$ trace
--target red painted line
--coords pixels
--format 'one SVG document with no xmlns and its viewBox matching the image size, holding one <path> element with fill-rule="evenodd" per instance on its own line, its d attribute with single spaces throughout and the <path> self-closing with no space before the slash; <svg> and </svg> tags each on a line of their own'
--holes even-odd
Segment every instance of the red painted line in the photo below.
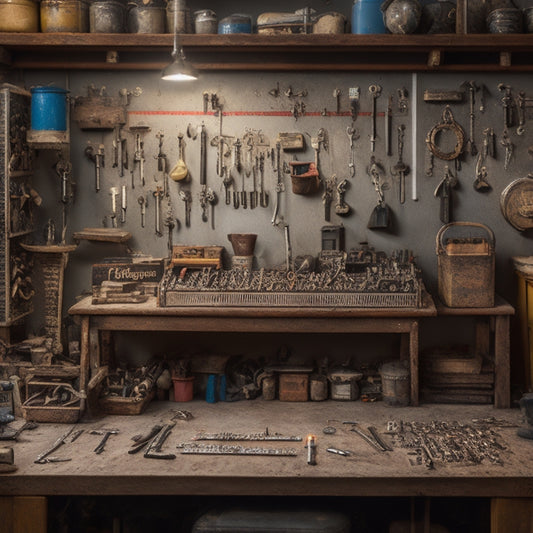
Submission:
<svg viewBox="0 0 533 533">
<path fill-rule="evenodd" d="M 167 110 L 155 111 L 140 111 L 128 111 L 128 114 L 132 115 L 155 116 L 161 116 L 165 115 L 170 116 L 213 116 L 216 114 L 212 111 L 205 113 L 198 111 L 182 111 L 178 110 L 174 111 Z M 276 117 L 290 117 L 294 115 L 289 111 L 227 111 L 223 112 L 223 116 L 253 116 Z M 350 117 L 352 113 L 344 112 L 338 114 L 334 112 L 326 112 L 326 117 L 333 117 L 337 116 L 342 117 Z M 323 116 L 322 112 L 307 112 L 302 116 Z M 359 112 L 357 116 L 371 116 L 371 112 Z M 378 112 L 376 116 L 384 116 L 384 112 Z"/>
</svg>

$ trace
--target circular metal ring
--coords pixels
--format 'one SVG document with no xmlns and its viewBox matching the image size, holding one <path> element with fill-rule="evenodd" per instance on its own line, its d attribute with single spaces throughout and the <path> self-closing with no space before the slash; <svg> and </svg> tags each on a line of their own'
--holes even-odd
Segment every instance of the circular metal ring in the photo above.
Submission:
<svg viewBox="0 0 533 533">
<path fill-rule="evenodd" d="M 327 435 L 335 434 L 336 432 L 336 428 L 332 426 L 328 426 L 324 427 L 323 430 L 322 430 L 324 434 L 329 434 Z"/>
<path fill-rule="evenodd" d="M 432 154 L 442 160 L 450 161 L 457 158 L 463 152 L 465 139 L 465 134 L 461 126 L 454 121 L 450 122 L 443 122 L 433 127 L 428 136 L 427 142 L 428 148 Z M 437 136 L 442 131 L 450 131 L 456 136 L 456 143 L 454 149 L 449 152 L 445 152 L 439 149 L 437 145 Z"/>
</svg>

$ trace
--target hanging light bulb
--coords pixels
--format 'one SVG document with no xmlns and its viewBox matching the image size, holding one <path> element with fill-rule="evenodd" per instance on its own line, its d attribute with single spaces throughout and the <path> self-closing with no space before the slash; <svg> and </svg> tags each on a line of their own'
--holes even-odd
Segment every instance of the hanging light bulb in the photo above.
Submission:
<svg viewBox="0 0 533 533">
<path fill-rule="evenodd" d="M 177 0 L 174 0 L 174 39 L 172 55 L 173 61 L 168 66 L 164 68 L 161 75 L 161 79 L 171 81 L 190 81 L 198 79 L 198 74 L 196 70 L 186 59 L 182 47 L 178 47 L 178 26 L 177 22 L 178 16 L 178 4 Z"/>
</svg>

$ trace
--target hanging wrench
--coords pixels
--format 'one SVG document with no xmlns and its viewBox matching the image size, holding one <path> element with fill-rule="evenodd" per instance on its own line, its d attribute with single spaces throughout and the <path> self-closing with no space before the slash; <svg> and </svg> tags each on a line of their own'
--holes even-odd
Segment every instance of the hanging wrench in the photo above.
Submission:
<svg viewBox="0 0 533 533">
<path fill-rule="evenodd" d="M 268 206 L 269 201 L 269 197 L 268 193 L 264 190 L 264 160 L 265 156 L 263 152 L 259 156 L 259 161 L 260 183 L 260 194 L 259 198 L 260 206 L 264 208 Z"/>
<path fill-rule="evenodd" d="M 141 227 L 144 228 L 145 226 L 146 204 L 146 200 L 144 196 L 140 195 L 137 200 L 140 206 L 141 222 Z"/>
<path fill-rule="evenodd" d="M 381 94 L 382 87 L 376 84 L 369 85 L 369 92 L 371 96 L 372 100 L 372 105 L 371 118 L 372 120 L 370 142 L 371 144 L 371 151 L 373 152 L 375 151 L 376 137 L 377 139 L 376 128 L 376 114 L 377 116 L 376 107 L 376 100 Z"/>
<path fill-rule="evenodd" d="M 465 82 L 462 86 L 468 90 L 469 94 L 469 104 L 470 108 L 469 112 L 470 124 L 469 138 L 466 143 L 466 151 L 470 153 L 473 156 L 477 155 L 478 151 L 476 146 L 474 137 L 475 125 L 475 94 L 479 89 L 479 88 L 474 81 Z"/>
</svg>

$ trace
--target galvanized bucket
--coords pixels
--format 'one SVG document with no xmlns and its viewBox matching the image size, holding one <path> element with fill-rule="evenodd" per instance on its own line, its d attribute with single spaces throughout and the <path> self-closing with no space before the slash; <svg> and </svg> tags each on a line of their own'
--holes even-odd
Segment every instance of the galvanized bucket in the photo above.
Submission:
<svg viewBox="0 0 533 533">
<path fill-rule="evenodd" d="M 89 14 L 90 30 L 91 33 L 122 33 L 126 31 L 126 2 L 115 0 L 94 0 L 91 5 Z"/>
</svg>

